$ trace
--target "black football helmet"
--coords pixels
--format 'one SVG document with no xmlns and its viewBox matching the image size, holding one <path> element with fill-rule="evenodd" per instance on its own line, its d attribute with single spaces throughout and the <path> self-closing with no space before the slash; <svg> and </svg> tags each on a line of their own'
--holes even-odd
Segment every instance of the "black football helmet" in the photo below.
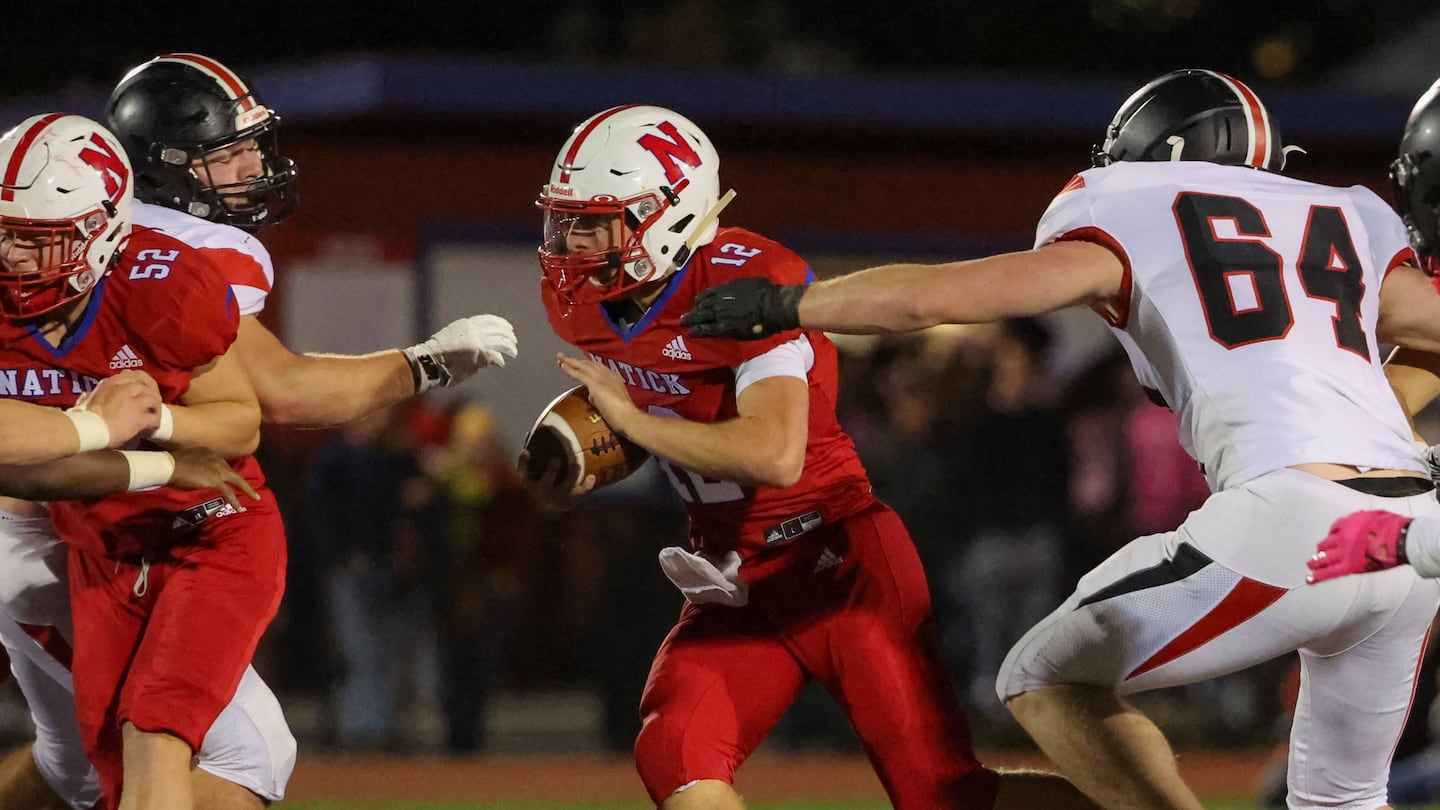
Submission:
<svg viewBox="0 0 1440 810">
<path fill-rule="evenodd" d="M 1390 172 L 1396 207 L 1408 229 L 1411 243 L 1417 254 L 1422 269 L 1432 276 L 1440 273 L 1440 81 L 1437 81 L 1418 101 L 1411 112 L 1401 140 L 1398 158 L 1391 163 Z"/>
<path fill-rule="evenodd" d="M 279 154 L 276 133 L 281 118 L 262 104 L 259 96 L 242 77 L 217 61 L 201 55 L 180 53 L 161 55 L 129 71 L 111 93 L 106 108 L 109 126 L 123 144 L 136 173 L 135 193 L 139 200 L 172 208 L 203 218 L 253 231 L 280 221 L 292 211 L 297 201 L 294 185 L 297 174 L 295 163 Z M 211 185 L 207 165 L 214 151 L 254 140 L 261 156 L 261 176 L 219 186 Z"/>
<path fill-rule="evenodd" d="M 1240 165 L 1276 171 L 1283 169 L 1286 152 L 1295 148 L 1282 148 L 1279 132 L 1265 106 L 1251 88 L 1230 76 L 1209 70 L 1187 69 L 1164 74 L 1138 90 L 1120 107 L 1107 128 L 1104 142 L 1093 150 L 1093 166 L 1100 167 L 1119 161 L 1205 161 L 1228 165 Z"/>
</svg>

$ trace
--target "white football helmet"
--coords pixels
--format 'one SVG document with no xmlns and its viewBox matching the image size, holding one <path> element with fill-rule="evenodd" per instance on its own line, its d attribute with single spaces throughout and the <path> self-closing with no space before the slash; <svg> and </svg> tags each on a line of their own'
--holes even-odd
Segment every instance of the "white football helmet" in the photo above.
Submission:
<svg viewBox="0 0 1440 810">
<path fill-rule="evenodd" d="M 543 188 L 536 205 L 545 212 L 544 239 L 538 252 L 545 277 L 565 302 L 619 298 L 643 284 L 660 280 L 684 266 L 694 249 L 712 241 L 718 226 L 711 214 L 719 199 L 718 156 L 706 135 L 693 122 L 666 108 L 631 104 L 602 111 L 580 124 L 558 153 L 548 184 Z"/>
<path fill-rule="evenodd" d="M 118 140 L 103 126 L 82 116 L 53 113 L 34 116 L 0 136 L 0 314 L 9 319 L 25 319 L 43 314 L 85 295 L 110 270 L 130 237 L 134 178 L 125 152 Z"/>
</svg>

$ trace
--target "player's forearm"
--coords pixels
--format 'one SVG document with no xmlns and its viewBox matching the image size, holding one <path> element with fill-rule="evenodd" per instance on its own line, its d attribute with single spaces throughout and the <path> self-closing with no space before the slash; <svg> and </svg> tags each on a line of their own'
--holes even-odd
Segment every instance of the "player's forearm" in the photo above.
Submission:
<svg viewBox="0 0 1440 810">
<path fill-rule="evenodd" d="M 130 465 L 119 451 L 103 450 L 83 453 L 40 464 L 26 465 L 0 465 L 0 495 L 32 501 L 94 498 L 127 490 L 130 478 Z"/>
<path fill-rule="evenodd" d="M 0 401 L 0 464 L 35 464 L 77 453 L 80 446 L 80 439 L 75 424 L 58 409 L 14 401 Z"/>
<path fill-rule="evenodd" d="M 985 323 L 1013 316 L 1038 313 L 1034 303 L 1006 282 L 1005 265 L 1025 260 L 1005 255 L 984 260 L 931 265 L 899 264 L 876 267 L 810 286 L 800 301 L 799 314 L 802 327 L 846 333 L 871 334 L 914 331 L 942 324 Z"/>
<path fill-rule="evenodd" d="M 1108 300 L 1123 290 L 1124 266 L 1110 249 L 1087 242 L 1054 242 L 1039 249 L 997 255 L 975 260 L 932 265 L 900 264 L 877 267 L 810 286 L 799 302 L 800 326 L 828 331 L 864 334 L 911 331 L 942 324 L 983 324 L 1007 318 L 1038 315 L 1071 306 Z"/>
<path fill-rule="evenodd" d="M 414 378 L 410 366 L 399 350 L 389 350 L 361 356 L 349 356 L 318 354 L 291 355 L 289 360 L 265 372 L 252 372 L 251 377 L 265 422 L 294 427 L 327 427 L 351 422 L 382 408 L 403 402 L 415 395 Z"/>
<path fill-rule="evenodd" d="M 225 458 L 233 458 L 253 453 L 258 446 L 260 437 L 260 409 L 258 403 L 250 401 L 210 401 L 184 406 L 170 406 L 173 423 L 173 433 L 162 443 L 168 446 L 182 446 L 206 448 Z"/>
<path fill-rule="evenodd" d="M 888 265 L 869 269 L 809 286 L 799 303 L 799 319 L 802 327 L 853 334 L 875 334 L 912 331 L 932 326 L 939 322 L 926 301 L 924 284 L 935 279 L 936 268 L 922 265 Z"/>
<path fill-rule="evenodd" d="M 696 474 L 745 486 L 785 487 L 798 481 L 803 468 L 803 450 L 795 454 L 785 447 L 786 437 L 783 430 L 757 417 L 743 417 L 712 423 L 702 423 L 681 419 L 660 417 L 637 411 L 622 430 L 625 435 L 648 450 Z"/>
</svg>

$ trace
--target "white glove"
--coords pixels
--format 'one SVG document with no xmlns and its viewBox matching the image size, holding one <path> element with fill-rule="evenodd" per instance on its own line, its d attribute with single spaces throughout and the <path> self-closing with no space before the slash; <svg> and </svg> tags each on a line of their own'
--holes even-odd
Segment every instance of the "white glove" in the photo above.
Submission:
<svg viewBox="0 0 1440 810">
<path fill-rule="evenodd" d="M 486 314 L 473 316 L 454 321 L 423 342 L 402 350 L 413 371 L 417 394 L 436 386 L 448 387 L 464 381 L 480 369 L 492 365 L 504 367 L 506 357 L 517 357 L 516 339 L 512 325 L 502 317 Z"/>
<path fill-rule="evenodd" d="M 687 600 L 696 604 L 719 603 L 734 607 L 744 606 L 748 601 L 748 585 L 739 575 L 741 560 L 737 552 L 731 551 L 721 559 L 719 567 L 705 556 L 687 551 L 679 547 L 666 547 L 659 553 L 659 561 L 664 573 L 681 591 Z"/>
</svg>

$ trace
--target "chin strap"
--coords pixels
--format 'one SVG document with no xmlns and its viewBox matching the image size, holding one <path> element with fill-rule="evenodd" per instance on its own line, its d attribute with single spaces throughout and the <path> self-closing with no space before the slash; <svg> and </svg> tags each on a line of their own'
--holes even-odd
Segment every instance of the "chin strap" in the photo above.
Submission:
<svg viewBox="0 0 1440 810">
<path fill-rule="evenodd" d="M 692 231 L 691 235 L 676 253 L 673 263 L 674 268 L 681 268 L 690 257 L 696 242 L 737 195 L 735 189 L 730 189 L 723 195 L 716 202 L 704 215 L 700 217 Z"/>
</svg>

